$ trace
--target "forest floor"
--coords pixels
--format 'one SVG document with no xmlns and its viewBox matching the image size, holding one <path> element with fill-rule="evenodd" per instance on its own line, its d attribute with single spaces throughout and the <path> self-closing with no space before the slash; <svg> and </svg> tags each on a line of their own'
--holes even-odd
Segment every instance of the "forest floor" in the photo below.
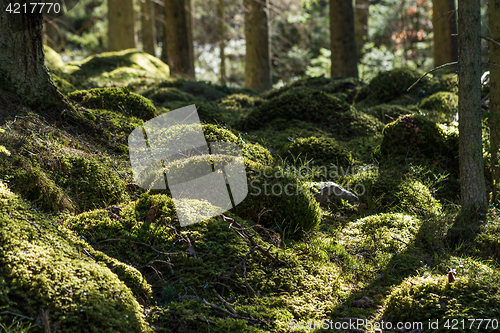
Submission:
<svg viewBox="0 0 500 333">
<path fill-rule="evenodd" d="M 459 204 L 457 105 L 456 74 L 428 75 L 407 91 L 423 74 L 404 68 L 382 73 L 366 84 L 351 79 L 334 80 L 323 77 L 307 77 L 264 93 L 168 77 L 168 67 L 152 56 L 132 50 L 103 54 L 65 65 L 55 52 L 46 48 L 46 60 L 56 87 L 71 101 L 72 108 L 45 113 L 23 107 L 14 96 L 0 92 L 0 332 L 376 332 L 495 332 L 500 324 L 500 224 L 494 204 L 479 224 L 458 224 Z M 193 218 L 204 212 L 214 217 L 182 228 L 177 214 L 179 202 L 172 199 L 174 188 L 143 190 L 134 178 L 129 155 L 129 135 L 154 118 L 194 103 L 206 141 L 229 143 L 238 146 L 246 173 L 249 192 L 244 200 L 222 215 L 208 200 L 182 200 L 184 215 Z M 166 175 L 179 175 L 185 170 L 200 170 L 202 164 L 227 165 L 229 156 L 214 153 L 173 162 L 162 169 Z M 198 127 L 171 127 L 161 133 L 166 140 L 175 140 L 182 133 L 194 133 Z M 328 181 L 343 186 L 343 196 L 319 194 Z M 487 128 L 484 129 L 485 165 L 489 165 Z"/>
</svg>

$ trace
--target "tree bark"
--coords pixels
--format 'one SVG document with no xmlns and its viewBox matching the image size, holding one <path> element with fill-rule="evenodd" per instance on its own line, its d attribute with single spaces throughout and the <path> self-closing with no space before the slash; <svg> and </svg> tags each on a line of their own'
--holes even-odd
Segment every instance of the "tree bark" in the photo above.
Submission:
<svg viewBox="0 0 500 333">
<path fill-rule="evenodd" d="M 108 0 L 108 28 L 109 50 L 112 51 L 117 51 L 132 48 L 136 48 L 136 40 L 134 24 L 134 11 L 133 0 Z"/>
<path fill-rule="evenodd" d="M 141 0 L 141 12 L 142 38 L 143 48 L 144 52 L 148 53 L 156 57 L 155 47 L 156 43 L 156 32 L 155 25 L 156 27 L 154 4 L 153 0 Z"/>
<path fill-rule="evenodd" d="M 192 29 L 193 25 L 193 18 L 192 11 L 191 0 L 183 0 L 185 1 L 186 21 L 188 37 L 189 55 L 190 68 L 192 69 L 188 75 L 189 78 L 194 80 L 195 78 L 195 71 L 194 56 L 193 33 Z"/>
<path fill-rule="evenodd" d="M 267 90 L 272 88 L 271 66 L 268 13 L 269 4 L 269 0 L 244 0 L 245 16 L 245 22 L 244 26 L 245 32 L 246 49 L 245 60 L 245 86 L 261 91 Z"/>
<path fill-rule="evenodd" d="M 459 153 L 460 175 L 460 186 L 463 214 L 486 213 L 488 204 L 486 195 L 482 146 L 482 130 L 481 123 L 482 119 L 481 100 L 481 34 L 480 0 L 459 0 L 459 11 L 458 16 L 459 36 L 458 41 L 460 54 L 459 61 L 459 102 L 458 106 L 459 116 Z"/>
<path fill-rule="evenodd" d="M 369 0 L 355 0 L 354 17 L 354 21 L 356 46 L 357 50 L 358 62 L 362 59 L 362 50 L 364 45 L 367 41 L 368 35 L 368 28 L 369 6 Z"/>
<path fill-rule="evenodd" d="M 220 58 L 220 83 L 223 87 L 227 84 L 226 79 L 225 51 L 225 25 L 224 4 L 224 0 L 218 0 L 217 12 L 218 22 L 219 38 L 220 38 L 219 42 Z"/>
<path fill-rule="evenodd" d="M 489 62 L 496 65 L 490 66 L 490 99 L 489 110 L 490 142 L 491 164 L 491 171 L 493 183 L 493 193 L 492 197 L 493 201 L 498 200 L 498 187 L 500 184 L 500 166 L 498 163 L 500 144 L 500 66 L 500 46 L 492 42 L 489 42 Z M 489 24 L 490 38 L 496 41 L 500 41 L 500 0 L 489 0 Z"/>
<path fill-rule="evenodd" d="M 330 0 L 330 11 L 331 55 L 331 78 L 353 77 L 358 78 L 356 45 L 354 29 L 354 21 L 352 0 Z"/>
<path fill-rule="evenodd" d="M 434 65 L 435 67 L 458 60 L 458 45 L 456 36 L 451 35 L 457 33 L 456 16 L 455 5 L 454 0 L 433 0 L 433 24 L 434 60 Z"/>
<path fill-rule="evenodd" d="M 172 75 L 183 77 L 193 77 L 194 68 L 192 68 L 190 58 L 190 52 L 188 32 L 186 8 L 184 0 L 165 0 L 165 22 L 167 50 L 168 55 L 167 60 Z"/>
<path fill-rule="evenodd" d="M 41 14 L 17 14 L 15 15 L 2 12 L 0 18 L 0 90 L 12 93 L 17 96 L 27 105 L 33 108 L 44 108 L 53 104 L 59 104 L 63 102 L 64 98 L 57 90 L 53 84 L 44 63 L 42 16 Z M 12 1 L 4 0 L 0 0 L 0 8 L 4 9 Z"/>
</svg>

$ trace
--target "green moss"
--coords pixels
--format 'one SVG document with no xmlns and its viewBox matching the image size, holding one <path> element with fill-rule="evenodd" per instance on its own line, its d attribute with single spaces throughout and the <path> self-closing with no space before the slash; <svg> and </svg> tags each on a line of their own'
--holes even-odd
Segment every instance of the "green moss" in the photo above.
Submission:
<svg viewBox="0 0 500 333">
<path fill-rule="evenodd" d="M 71 73 L 76 76 L 89 77 L 97 76 L 106 72 L 111 72 L 119 67 L 127 67 L 138 70 L 145 76 L 155 76 L 160 78 L 164 78 L 170 76 L 169 68 L 167 65 L 157 58 L 144 52 L 134 49 L 121 50 L 123 51 L 101 53 L 94 56 L 91 56 L 81 61 L 75 61 L 67 64 L 77 66 L 76 69 Z"/>
<path fill-rule="evenodd" d="M 51 78 L 54 84 L 59 91 L 65 95 L 76 90 L 75 86 L 66 80 L 54 74 L 51 74 Z"/>
<path fill-rule="evenodd" d="M 247 174 L 249 178 L 249 193 L 246 199 L 239 205 L 235 209 L 235 213 L 244 218 L 249 219 L 266 226 L 278 230 L 284 237 L 299 238 L 306 232 L 316 229 L 319 225 L 321 216 L 318 203 L 296 174 L 292 171 L 288 171 L 278 167 L 267 167 L 254 163 L 247 163 Z"/>
<path fill-rule="evenodd" d="M 424 99 L 420 104 L 420 108 L 429 111 L 428 117 L 438 122 L 452 122 L 457 114 L 458 110 L 458 97 L 456 94 L 449 92 L 438 92 Z"/>
<path fill-rule="evenodd" d="M 288 92 L 281 95 L 270 100 L 254 110 L 248 116 L 239 126 L 240 129 L 245 130 L 259 129 L 268 126 L 272 127 L 276 130 L 281 130 L 294 124 L 294 121 L 303 121 L 312 123 L 322 128 L 328 129 L 337 139 L 344 140 L 359 136 L 373 135 L 381 129 L 381 123 L 375 118 L 357 110 L 337 98 L 320 91 L 310 90 L 305 89 L 294 92 Z"/>
<path fill-rule="evenodd" d="M 340 144 L 335 139 L 320 137 L 310 137 L 308 138 L 298 138 L 291 143 L 288 147 L 288 153 L 292 158 L 295 157 L 302 156 L 305 160 L 313 159 L 313 164 L 320 166 L 330 166 L 332 164 L 338 168 L 353 165 L 355 161 L 351 152 Z"/>
<path fill-rule="evenodd" d="M 419 180 L 406 178 L 402 180 L 402 175 L 398 174 L 398 170 L 389 170 L 382 172 L 375 170 L 364 171 L 359 168 L 356 173 L 353 168 L 352 174 L 347 175 L 344 179 L 344 187 L 357 193 L 361 201 L 366 205 L 367 213 L 390 212 L 398 212 L 427 217 L 438 216 L 441 212 L 441 205 L 433 196 L 428 187 Z"/>
<path fill-rule="evenodd" d="M 440 76 L 442 77 L 438 77 L 439 81 L 439 90 L 444 91 L 451 92 L 455 94 L 458 94 L 458 75 L 454 73 L 449 73 L 451 74 L 447 74 Z"/>
<path fill-rule="evenodd" d="M 153 118 L 156 114 L 156 110 L 153 104 L 147 99 L 142 96 L 132 92 L 124 88 L 107 88 L 101 89 L 97 88 L 86 91 L 78 91 L 68 94 L 68 98 L 73 100 L 88 108 L 97 109 L 105 109 L 119 112 L 146 120 Z"/>
<path fill-rule="evenodd" d="M 176 101 L 187 102 L 191 101 L 195 101 L 197 98 L 192 95 L 188 93 L 183 92 L 176 88 L 160 88 L 158 89 L 152 89 L 142 94 L 146 97 L 150 99 L 154 102 L 159 104 L 163 104 L 167 103 L 167 107 L 169 102 Z"/>
<path fill-rule="evenodd" d="M 408 69 L 395 69 L 390 71 L 382 72 L 372 79 L 369 84 L 361 89 L 355 97 L 355 103 L 362 103 L 368 106 L 372 106 L 383 103 L 386 103 L 399 97 L 404 94 L 421 95 L 426 93 L 434 85 L 428 77 L 423 78 L 407 93 L 407 89 L 417 81 L 421 75 L 419 72 Z"/>
<path fill-rule="evenodd" d="M 51 71 L 54 69 L 59 69 L 65 66 L 65 64 L 63 61 L 61 56 L 54 50 L 45 44 L 43 47 L 44 48 L 45 60 L 45 64 L 49 69 Z"/>
<path fill-rule="evenodd" d="M 411 114 L 415 112 L 407 107 L 404 107 L 400 105 L 381 104 L 372 107 L 366 108 L 360 108 L 360 110 L 365 112 L 368 114 L 372 115 L 377 118 L 384 123 L 388 123 L 393 121 L 403 115 Z"/>
<path fill-rule="evenodd" d="M 209 101 L 215 101 L 227 95 L 231 91 L 226 87 L 224 87 L 212 84 L 210 82 L 198 81 L 189 81 L 182 79 L 169 79 L 161 82 L 158 86 L 158 88 L 172 87 L 195 96 L 199 99 Z"/>
<path fill-rule="evenodd" d="M 241 109 L 252 108 L 261 105 L 264 101 L 259 97 L 255 97 L 239 93 L 240 94 L 235 94 L 229 95 L 223 98 L 219 103 L 219 107 L 233 110 L 234 109 Z"/>
<path fill-rule="evenodd" d="M 455 330 L 462 332 L 477 332 L 494 331 L 486 328 L 484 321 L 479 329 L 479 321 L 468 321 L 468 319 L 484 318 L 488 319 L 499 318 L 500 298 L 499 272 L 473 259 L 451 257 L 447 263 L 442 263 L 436 272 L 423 272 L 423 275 L 410 277 L 394 288 L 387 299 L 383 317 L 387 320 L 396 321 L 413 321 L 417 319 L 427 325 L 429 319 L 432 323 L 439 319 L 439 328 L 435 331 L 450 331 L 456 321 Z M 456 282 L 448 283 L 447 271 L 452 268 L 456 270 Z M 462 328 L 462 319 L 467 324 Z M 449 326 L 443 326 L 448 322 Z"/>
<path fill-rule="evenodd" d="M 380 148 L 382 158 L 393 164 L 398 163 L 402 163 L 407 164 L 413 162 L 418 162 L 419 159 L 425 159 L 422 164 L 438 166 L 442 169 L 452 173 L 458 176 L 458 141 L 457 133 L 451 128 L 439 125 L 423 116 L 419 115 L 409 115 L 407 116 L 402 116 L 393 122 L 387 124 L 383 131 L 383 139 Z"/>
<path fill-rule="evenodd" d="M 85 243 L 76 240 L 73 234 L 61 229 L 57 225 L 40 214 L 30 209 L 28 204 L 22 201 L 0 182 L 0 245 L 0 260 L 1 264 L 0 275 L 0 303 L 5 305 L 2 310 L 22 314 L 36 319 L 41 313 L 62 332 L 86 332 L 90 331 L 109 332 L 134 332 L 149 331 L 142 314 L 142 309 L 135 299 L 131 291 L 101 262 L 97 262 L 80 254 L 80 250 L 85 247 Z M 0 322 L 7 325 L 10 319 L 8 315 L 2 315 Z"/>
</svg>

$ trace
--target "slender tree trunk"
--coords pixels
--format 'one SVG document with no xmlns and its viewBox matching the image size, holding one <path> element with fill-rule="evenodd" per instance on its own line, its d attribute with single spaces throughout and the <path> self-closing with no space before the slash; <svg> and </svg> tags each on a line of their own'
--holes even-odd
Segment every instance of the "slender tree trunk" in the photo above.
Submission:
<svg viewBox="0 0 500 333">
<path fill-rule="evenodd" d="M 191 65 L 188 28 L 186 20 L 187 14 L 184 0 L 165 0 L 165 23 L 166 35 L 167 51 L 168 55 L 167 62 L 170 67 L 171 74 L 175 76 L 192 77 L 194 69 Z"/>
<path fill-rule="evenodd" d="M 456 36 L 451 35 L 457 33 L 456 17 L 455 4 L 454 0 L 433 0 L 433 18 L 434 64 L 436 67 L 451 62 L 457 61 L 458 57 L 458 45 Z"/>
<path fill-rule="evenodd" d="M 52 104 L 61 104 L 64 98 L 57 90 L 53 84 L 44 63 L 42 16 L 41 14 L 20 15 L 14 15 L 2 13 L 0 18 L 0 89 L 18 96 L 25 104 L 34 108 L 50 106 Z M 6 0 L 0 0 L 0 8 L 6 8 L 10 1 Z"/>
<path fill-rule="evenodd" d="M 108 0 L 108 28 L 109 50 L 112 51 L 117 51 L 136 47 L 136 40 L 134 24 L 134 11 L 133 0 Z"/>
<path fill-rule="evenodd" d="M 330 0 L 330 16 L 331 50 L 331 74 L 332 78 L 352 77 L 358 78 L 356 46 L 354 28 L 354 21 L 352 0 Z"/>
<path fill-rule="evenodd" d="M 195 78 L 195 71 L 194 56 L 193 33 L 192 29 L 193 25 L 193 18 L 192 11 L 191 0 L 184 0 L 185 2 L 187 33 L 188 33 L 189 55 L 190 68 L 192 69 L 189 74 L 188 77 L 194 80 Z"/>
<path fill-rule="evenodd" d="M 460 186 L 462 206 L 462 213 L 469 214 L 474 212 L 485 213 L 488 205 L 486 195 L 482 146 L 482 132 L 481 121 L 482 117 L 481 102 L 481 31 L 480 0 L 459 0 L 458 22 L 459 30 L 459 36 L 458 40 L 460 53 L 459 80 L 459 153 L 460 175 Z"/>
<path fill-rule="evenodd" d="M 491 171 L 493 182 L 493 194 L 492 198 L 494 201 L 498 200 L 498 191 L 497 187 L 500 186 L 500 167 L 498 163 L 500 144 L 500 67 L 492 65 L 494 66 L 490 66 L 490 100 L 489 109 L 490 115 L 489 119 L 490 131 Z M 489 24 L 490 38 L 496 41 L 500 41 L 500 0 L 489 0 Z M 489 42 L 489 62 L 493 64 L 500 65 L 500 46 L 492 42 Z"/>
<path fill-rule="evenodd" d="M 224 4 L 224 0 L 218 0 L 217 12 L 218 20 L 218 26 L 219 34 L 220 42 L 219 40 L 220 56 L 220 84 L 223 86 L 227 84 L 226 79 L 225 51 L 225 25 Z"/>
<path fill-rule="evenodd" d="M 156 42 L 156 27 L 155 17 L 154 4 L 153 0 L 141 0 L 141 16 L 142 34 L 143 50 L 151 55 L 156 56 L 155 48 Z"/>
<path fill-rule="evenodd" d="M 367 41 L 368 35 L 368 28 L 369 6 L 369 0 L 355 0 L 354 16 L 355 36 L 357 50 L 358 62 L 362 59 L 362 50 L 364 45 Z"/>
<path fill-rule="evenodd" d="M 246 52 L 245 57 L 245 84 L 247 87 L 262 91 L 267 90 L 272 88 L 270 51 L 268 11 L 269 5 L 269 0 L 244 0 L 245 14 L 245 22 L 244 26 L 245 30 Z"/>
<path fill-rule="evenodd" d="M 155 2 L 154 5 L 155 6 L 156 22 L 157 42 L 161 42 L 161 54 L 160 58 L 163 62 L 168 63 L 168 57 L 165 26 L 165 11 L 164 4 L 162 4 Z"/>
</svg>

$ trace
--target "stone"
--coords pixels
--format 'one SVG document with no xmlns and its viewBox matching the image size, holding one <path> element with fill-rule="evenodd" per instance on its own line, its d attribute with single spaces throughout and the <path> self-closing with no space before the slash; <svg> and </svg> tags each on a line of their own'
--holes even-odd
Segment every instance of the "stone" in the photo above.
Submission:
<svg viewBox="0 0 500 333">
<path fill-rule="evenodd" d="M 333 182 L 322 182 L 314 184 L 318 191 L 314 195 L 317 201 L 322 205 L 326 205 L 336 199 L 343 199 L 347 201 L 352 204 L 359 201 L 359 198 L 353 193 L 345 189 L 341 186 Z"/>
</svg>

